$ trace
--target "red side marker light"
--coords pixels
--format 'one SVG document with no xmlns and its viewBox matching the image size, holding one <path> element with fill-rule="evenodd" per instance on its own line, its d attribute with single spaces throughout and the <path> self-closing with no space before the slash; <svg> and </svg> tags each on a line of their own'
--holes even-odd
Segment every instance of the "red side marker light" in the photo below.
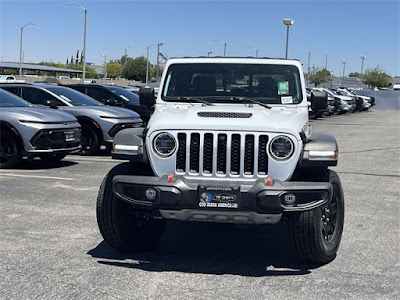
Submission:
<svg viewBox="0 0 400 300">
<path fill-rule="evenodd" d="M 174 181 L 173 173 L 172 175 L 171 173 L 168 177 L 168 181 L 169 183 L 173 183 Z"/>
<path fill-rule="evenodd" d="M 271 177 L 267 177 L 266 185 L 268 186 L 272 186 L 272 178 Z"/>
</svg>

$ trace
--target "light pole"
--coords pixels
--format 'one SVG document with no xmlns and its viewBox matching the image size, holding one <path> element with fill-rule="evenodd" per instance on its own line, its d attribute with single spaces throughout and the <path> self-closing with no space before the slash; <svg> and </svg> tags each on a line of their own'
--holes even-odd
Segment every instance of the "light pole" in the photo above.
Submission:
<svg viewBox="0 0 400 300">
<path fill-rule="evenodd" d="M 364 61 L 366 57 L 365 55 L 361 55 L 362 64 L 361 67 L 361 76 L 363 73 L 363 69 Z"/>
<path fill-rule="evenodd" d="M 213 40 L 219 42 L 220 42 L 224 44 L 224 57 L 226 57 L 226 51 L 227 43 L 225 41 L 221 40 Z"/>
<path fill-rule="evenodd" d="M 252 49 L 255 50 L 256 55 L 255 56 L 257 59 L 258 55 L 258 49 Z"/>
<path fill-rule="evenodd" d="M 328 59 L 327 56 L 328 55 L 325 55 L 325 59 L 326 57 L 325 62 L 324 77 L 324 86 L 325 88 L 326 78 L 327 64 Z"/>
<path fill-rule="evenodd" d="M 130 47 L 129 45 L 126 49 L 125 47 L 125 57 L 127 57 L 127 49 L 131 48 Z"/>
<path fill-rule="evenodd" d="M 286 25 L 287 25 L 287 29 L 286 44 L 286 53 L 285 57 L 287 60 L 288 54 L 288 50 L 289 34 L 289 26 L 290 26 L 294 24 L 294 20 L 288 19 L 283 19 L 283 24 Z"/>
<path fill-rule="evenodd" d="M 159 80 L 159 59 L 160 47 L 164 45 L 164 43 L 162 42 L 160 42 L 156 45 L 158 46 L 157 49 L 157 60 L 156 75 L 156 79 L 158 83 Z"/>
<path fill-rule="evenodd" d="M 212 51 L 208 51 L 207 54 L 208 58 L 213 52 Z"/>
<path fill-rule="evenodd" d="M 83 11 L 84 9 L 84 34 L 83 49 L 83 53 L 82 57 L 83 63 L 82 83 L 86 82 L 85 81 L 85 69 L 86 63 L 86 34 L 87 16 L 87 10 L 82 6 L 78 4 L 70 3 L 66 4 L 68 5 L 72 5 L 80 7 Z"/>
<path fill-rule="evenodd" d="M 103 70 L 104 74 L 104 80 L 105 80 L 107 76 L 106 65 L 106 61 L 107 63 L 106 59 L 106 55 L 105 54 L 101 54 L 104 58 L 104 72 Z"/>
<path fill-rule="evenodd" d="M 343 63 L 343 77 L 345 77 L 345 69 L 346 61 L 341 62 Z"/>
<path fill-rule="evenodd" d="M 155 44 L 153 44 L 147 47 L 147 56 L 146 71 L 146 84 L 148 83 L 148 79 L 149 67 L 149 48 L 153 46 L 155 46 Z"/>
<path fill-rule="evenodd" d="M 21 27 L 20 42 L 20 56 L 19 73 L 19 78 L 21 81 L 22 77 L 22 48 L 23 34 L 23 30 L 26 26 L 33 25 L 37 25 L 34 23 L 29 23 L 25 24 L 25 25 Z"/>
<path fill-rule="evenodd" d="M 311 48 L 308 53 L 308 64 L 307 79 L 307 86 L 308 86 L 310 78 L 310 62 Z"/>
</svg>

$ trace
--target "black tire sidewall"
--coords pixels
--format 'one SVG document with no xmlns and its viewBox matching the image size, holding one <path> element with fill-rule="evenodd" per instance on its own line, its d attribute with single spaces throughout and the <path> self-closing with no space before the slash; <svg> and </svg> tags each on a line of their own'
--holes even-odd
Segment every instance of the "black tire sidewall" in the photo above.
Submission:
<svg viewBox="0 0 400 300">
<path fill-rule="evenodd" d="M 83 148 L 84 145 L 82 144 L 82 148 L 80 152 L 80 154 L 85 156 L 88 155 L 93 155 L 97 153 L 99 151 L 100 147 L 100 143 L 99 138 L 95 130 L 92 126 L 88 126 L 82 125 L 82 127 L 81 136 L 85 138 L 88 137 L 93 140 L 92 141 L 90 145 L 90 149 L 87 150 Z"/>
<path fill-rule="evenodd" d="M 10 143 L 10 145 L 12 148 L 12 156 L 10 160 L 6 163 L 0 165 L 0 168 L 11 168 L 18 164 L 19 163 L 21 159 L 21 155 L 19 147 L 16 138 L 14 137 L 10 134 L 6 132 L 1 132 L 1 136 L 0 138 L 2 141 L 5 140 Z"/>
</svg>

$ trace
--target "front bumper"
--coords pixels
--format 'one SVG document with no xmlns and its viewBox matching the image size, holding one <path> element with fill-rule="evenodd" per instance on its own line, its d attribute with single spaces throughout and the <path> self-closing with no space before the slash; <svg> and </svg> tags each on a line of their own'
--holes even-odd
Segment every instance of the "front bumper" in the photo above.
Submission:
<svg viewBox="0 0 400 300">
<path fill-rule="evenodd" d="M 114 177 L 113 182 L 114 194 L 121 199 L 137 206 L 157 209 L 164 218 L 186 221 L 196 221 L 253 224 L 271 224 L 279 222 L 283 213 L 307 211 L 323 205 L 332 197 L 332 184 L 325 182 L 284 182 L 277 180 L 271 180 L 269 186 L 266 179 L 248 180 L 239 180 L 235 181 L 217 178 L 217 180 L 199 178 L 193 179 L 182 176 L 171 177 L 167 176 L 157 177 L 119 175 Z M 204 202 L 204 190 L 210 187 L 214 189 L 229 190 L 236 190 L 237 199 L 233 202 L 225 202 L 221 200 L 218 204 L 209 205 Z"/>
</svg>

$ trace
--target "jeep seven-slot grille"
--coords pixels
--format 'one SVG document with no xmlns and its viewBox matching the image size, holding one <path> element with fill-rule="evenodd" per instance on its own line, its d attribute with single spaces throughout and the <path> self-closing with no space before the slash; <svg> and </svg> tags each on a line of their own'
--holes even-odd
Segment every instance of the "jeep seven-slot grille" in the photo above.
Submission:
<svg viewBox="0 0 400 300">
<path fill-rule="evenodd" d="M 268 139 L 268 135 L 241 134 L 235 133 L 231 134 L 221 133 L 192 133 L 188 134 L 184 133 L 178 133 L 177 137 L 178 141 L 178 148 L 176 156 L 176 170 L 179 174 L 188 172 L 192 174 L 202 174 L 239 175 L 268 175 L 268 155 L 266 149 Z"/>
</svg>

